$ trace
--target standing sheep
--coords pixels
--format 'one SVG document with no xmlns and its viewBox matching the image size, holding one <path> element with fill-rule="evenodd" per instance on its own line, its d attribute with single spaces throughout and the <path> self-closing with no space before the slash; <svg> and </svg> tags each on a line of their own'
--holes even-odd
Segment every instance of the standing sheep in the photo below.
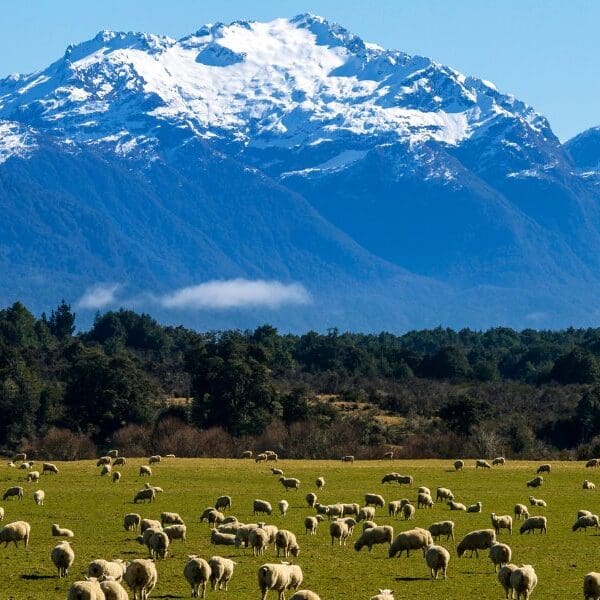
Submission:
<svg viewBox="0 0 600 600">
<path fill-rule="evenodd" d="M 211 570 L 207 561 L 194 555 L 188 555 L 188 561 L 184 567 L 183 573 L 185 578 L 191 586 L 192 591 L 191 595 L 194 599 L 198 597 L 205 598 L 206 596 L 206 587 L 211 575 Z"/>
<path fill-rule="evenodd" d="M 117 457 L 114 461 L 113 466 L 122 466 L 126 465 L 126 458 L 124 457 Z"/>
<path fill-rule="evenodd" d="M 476 469 L 480 468 L 487 469 L 491 469 L 491 466 L 486 460 L 478 459 L 475 465 Z"/>
<path fill-rule="evenodd" d="M 146 465 L 141 465 L 139 469 L 139 475 L 140 477 L 145 476 L 151 476 L 152 474 L 152 470 L 150 466 Z"/>
<path fill-rule="evenodd" d="M 473 557 L 473 551 L 478 558 L 478 550 L 489 549 L 496 540 L 496 535 L 494 529 L 482 529 L 473 531 L 465 535 L 457 547 L 457 554 L 460 558 L 468 549 Z"/>
<path fill-rule="evenodd" d="M 311 492 L 306 495 L 305 499 L 307 503 L 310 508 L 314 508 L 317 502 L 317 495 Z"/>
<path fill-rule="evenodd" d="M 152 559 L 136 559 L 127 564 L 124 578 L 127 584 L 133 593 L 133 600 L 146 600 L 151 592 L 154 588 L 157 582 L 158 576 L 155 564 Z"/>
<path fill-rule="evenodd" d="M 401 510 L 402 510 L 402 513 L 405 520 L 413 520 L 415 516 L 416 510 L 414 506 L 412 504 L 408 503 L 403 506 Z"/>
<path fill-rule="evenodd" d="M 140 528 L 140 532 L 143 533 L 148 529 L 153 528 L 159 530 L 162 528 L 161 522 L 157 520 L 144 518 L 139 522 Z M 131 513 L 134 514 L 136 513 Z"/>
<path fill-rule="evenodd" d="M 219 510 L 232 509 L 232 498 L 227 495 L 222 495 L 217 498 L 215 502 L 215 509 Z"/>
<path fill-rule="evenodd" d="M 509 515 L 498 516 L 496 513 L 491 513 L 490 516 L 493 527 L 497 535 L 499 535 L 501 529 L 507 529 L 512 536 L 512 530 L 513 524 L 512 517 Z"/>
<path fill-rule="evenodd" d="M 36 504 L 36 505 L 41 506 L 45 505 L 44 504 L 45 496 L 45 492 L 42 490 L 36 490 L 33 495 L 33 498 Z"/>
<path fill-rule="evenodd" d="M 536 471 L 536 474 L 547 473 L 549 474 L 551 471 L 551 465 L 549 464 L 541 464 Z"/>
<path fill-rule="evenodd" d="M 325 485 L 325 481 L 324 477 L 321 476 L 316 479 L 315 484 L 318 489 L 322 489 Z"/>
<path fill-rule="evenodd" d="M 23 541 L 25 549 L 27 549 L 31 528 L 30 524 L 24 521 L 18 521 L 7 524 L 0 531 L 0 543 L 5 542 L 5 549 L 11 541 L 18 547 L 18 542 Z"/>
<path fill-rule="evenodd" d="M 540 532 L 540 534 L 547 534 L 547 521 L 546 517 L 540 516 L 534 516 L 526 519 L 522 524 L 520 528 L 520 534 L 527 533 L 535 532 L 537 528 Z"/>
<path fill-rule="evenodd" d="M 501 456 L 499 457 L 497 457 L 492 460 L 492 465 L 494 466 L 498 465 L 503 466 L 505 465 L 506 461 L 505 457 Z"/>
<path fill-rule="evenodd" d="M 267 460 L 267 455 L 263 453 L 260 453 L 256 455 L 255 460 L 256 463 L 262 462 L 266 462 Z"/>
<path fill-rule="evenodd" d="M 150 465 L 155 464 L 157 464 L 161 462 L 162 458 L 160 455 L 154 455 L 149 457 L 148 462 Z"/>
<path fill-rule="evenodd" d="M 584 576 L 583 581 L 583 592 L 584 600 L 600 600 L 600 573 L 594 572 L 589 572 Z"/>
<path fill-rule="evenodd" d="M 425 557 L 426 563 L 429 568 L 431 573 L 431 577 L 436 579 L 438 578 L 438 574 L 441 570 L 444 580 L 447 576 L 447 570 L 450 560 L 450 554 L 446 548 L 436 545 L 430 545 L 425 550 Z"/>
<path fill-rule="evenodd" d="M 283 499 L 278 502 L 278 507 L 280 511 L 281 517 L 285 517 L 289 508 L 289 503 L 285 500 Z"/>
<path fill-rule="evenodd" d="M 19 500 L 23 500 L 24 494 L 24 489 L 20 486 L 15 486 L 7 489 L 3 496 L 3 500 L 7 500 L 8 498 L 15 497 Z"/>
<path fill-rule="evenodd" d="M 123 587 L 121 583 L 117 581 L 113 578 L 109 576 L 100 582 L 100 586 L 105 596 L 105 600 L 129 600 L 129 597 L 126 591 Z"/>
<path fill-rule="evenodd" d="M 102 470 L 101 468 L 100 476 L 104 476 L 108 475 L 112 473 L 112 468 L 110 464 L 105 464 L 107 465 L 103 465 Z"/>
<path fill-rule="evenodd" d="M 300 486 L 300 480 L 296 478 L 287 478 L 283 476 L 282 475 L 279 479 L 279 480 L 282 484 L 285 490 L 291 489 L 298 490 Z"/>
<path fill-rule="evenodd" d="M 495 568 L 495 572 L 500 567 L 509 564 L 512 556 L 512 550 L 507 544 L 495 542 L 490 548 L 489 553 L 489 557 Z"/>
<path fill-rule="evenodd" d="M 454 529 L 455 525 L 453 521 L 447 520 L 449 521 L 443 521 L 432 524 L 428 529 L 431 534 L 434 541 L 441 537 L 442 535 L 446 535 L 446 540 L 451 539 L 454 541 Z"/>
<path fill-rule="evenodd" d="M 54 547 L 51 552 L 51 559 L 58 571 L 58 578 L 67 577 L 69 568 L 73 565 L 75 555 L 68 541 L 63 541 Z"/>
<path fill-rule="evenodd" d="M 577 531 L 582 528 L 585 532 L 588 527 L 595 527 L 597 531 L 600 526 L 599 516 L 595 515 L 584 515 L 579 517 L 572 527 L 572 531 Z"/>
<path fill-rule="evenodd" d="M 505 592 L 505 596 L 506 600 L 512 597 L 512 590 L 510 582 L 510 578 L 512 573 L 517 569 L 517 566 L 511 563 L 503 566 L 499 569 L 497 577 L 499 581 Z"/>
<path fill-rule="evenodd" d="M 107 600 L 100 586 L 100 583 L 95 579 L 89 579 L 84 581 L 77 581 L 72 584 L 67 595 L 67 600 Z M 137 600 L 135 596 L 133 600 Z"/>
<path fill-rule="evenodd" d="M 210 579 L 212 591 L 224 589 L 227 592 L 228 584 L 233 574 L 234 568 L 237 563 L 230 559 L 218 556 L 214 556 L 208 559 L 208 561 L 211 571 Z"/>
<path fill-rule="evenodd" d="M 330 523 L 330 529 L 331 545 L 333 546 L 336 539 L 338 540 L 338 544 L 346 546 L 347 540 L 351 534 L 351 530 L 348 524 L 344 520 L 336 519 Z"/>
<path fill-rule="evenodd" d="M 262 596 L 262 600 L 266 600 L 267 596 L 269 590 L 277 591 L 279 595 L 279 600 L 283 600 L 285 591 L 294 588 L 296 591 L 303 580 L 303 576 L 301 568 L 297 565 L 284 563 L 280 564 L 267 563 L 258 568 L 258 583 Z"/>
<path fill-rule="evenodd" d="M 150 550 L 151 555 L 157 558 L 165 560 L 168 554 L 168 549 L 170 544 L 170 540 L 167 534 L 163 531 L 155 531 L 151 536 L 149 540 L 148 546 Z"/>
<path fill-rule="evenodd" d="M 5 512 L 3 507 L 0 507 L 0 521 L 1 523 L 4 519 Z"/>
<path fill-rule="evenodd" d="M 391 544 L 393 540 L 394 534 L 393 526 L 376 526 L 365 530 L 363 532 L 354 545 L 355 551 L 360 551 L 365 545 L 371 552 L 373 545 L 384 544 Z"/>
<path fill-rule="evenodd" d="M 253 502 L 253 513 L 254 515 L 262 513 L 264 514 L 271 515 L 272 513 L 272 508 L 271 504 L 267 501 L 261 500 L 256 498 Z"/>
<path fill-rule="evenodd" d="M 139 490 L 134 497 L 133 503 L 136 504 L 140 501 L 147 502 L 145 501 L 152 502 L 156 499 L 156 492 L 154 488 L 144 488 Z"/>
<path fill-rule="evenodd" d="M 114 471 L 112 474 L 112 482 L 115 483 L 119 483 L 121 479 L 121 473 L 118 471 Z"/>
<path fill-rule="evenodd" d="M 111 577 L 117 581 L 121 581 L 125 572 L 126 564 L 123 560 L 117 559 L 109 561 L 102 559 L 95 559 L 88 564 L 87 576 L 101 580 L 107 577 Z"/>
<path fill-rule="evenodd" d="M 516 504 L 514 508 L 514 512 L 516 520 L 526 519 L 529 518 L 529 513 L 527 507 L 523 504 Z"/>
<path fill-rule="evenodd" d="M 267 548 L 269 543 L 269 536 L 268 532 L 263 529 L 259 527 L 250 530 L 248 537 L 249 546 L 253 549 L 253 556 L 259 556 L 263 555 Z"/>
<path fill-rule="evenodd" d="M 585 465 L 586 468 L 600 467 L 600 459 L 596 458 L 591 458 L 593 459 L 588 460 Z"/>
<path fill-rule="evenodd" d="M 343 462 L 353 463 L 355 459 L 354 455 L 346 455 L 342 457 L 341 460 Z"/>
<path fill-rule="evenodd" d="M 462 460 L 456 460 L 454 463 L 454 469 L 457 471 L 462 471 L 464 467 L 464 461 Z"/>
<path fill-rule="evenodd" d="M 294 557 L 299 556 L 300 549 L 295 535 L 291 531 L 285 530 L 280 530 L 276 532 L 275 541 L 275 545 L 278 558 L 281 550 L 283 553 L 286 559 L 290 553 Z"/>
<path fill-rule="evenodd" d="M 357 517 L 357 523 L 365 520 L 374 520 L 375 516 L 375 508 L 366 506 L 359 509 Z"/>
<path fill-rule="evenodd" d="M 542 476 L 538 476 L 534 478 L 528 481 L 527 480 L 526 486 L 529 487 L 534 488 L 541 487 L 543 484 L 544 480 Z"/>
<path fill-rule="evenodd" d="M 40 478 L 40 474 L 39 471 L 30 471 L 27 475 L 27 482 L 38 482 Z"/>
<path fill-rule="evenodd" d="M 60 473 L 58 468 L 55 464 L 51 463 L 43 463 L 42 468 L 42 472 L 43 474 L 48 473 L 52 474 L 56 474 Z"/>
<path fill-rule="evenodd" d="M 400 557 L 405 550 L 408 558 L 410 550 L 416 550 L 421 549 L 425 555 L 425 548 L 429 546 L 433 545 L 433 539 L 430 532 L 421 528 L 415 528 L 398 534 L 390 546 L 387 557 L 392 558 L 398 554 Z"/>
<path fill-rule="evenodd" d="M 517 600 L 528 600 L 531 594 L 537 585 L 537 576 L 534 569 L 531 565 L 523 565 L 514 571 L 513 571 L 510 577 L 510 583 L 511 587 L 516 593 Z"/>
<path fill-rule="evenodd" d="M 110 465 L 112 464 L 112 460 L 110 456 L 104 456 L 99 458 L 96 464 L 97 468 L 98 467 L 105 465 Z"/>
<path fill-rule="evenodd" d="M 315 517 L 313 516 L 307 516 L 304 521 L 305 533 L 312 535 L 316 535 L 317 530 L 319 522 L 323 520 L 323 518 L 320 514 Z"/>
<path fill-rule="evenodd" d="M 428 494 L 423 492 L 419 492 L 417 498 L 417 508 L 432 508 L 434 504 L 432 497 Z"/>
<path fill-rule="evenodd" d="M 438 487 L 436 491 L 436 501 L 439 500 L 454 500 L 454 495 L 450 489 L 442 487 Z"/>
<path fill-rule="evenodd" d="M 175 524 L 168 526 L 163 529 L 164 533 L 168 536 L 170 542 L 173 542 L 175 540 L 181 540 L 184 545 L 186 542 L 186 535 L 187 529 L 185 524 Z"/>
</svg>

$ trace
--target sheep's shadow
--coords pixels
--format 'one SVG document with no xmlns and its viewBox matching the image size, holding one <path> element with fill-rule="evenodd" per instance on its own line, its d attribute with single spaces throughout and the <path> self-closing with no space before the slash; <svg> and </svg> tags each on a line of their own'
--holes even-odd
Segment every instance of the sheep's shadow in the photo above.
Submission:
<svg viewBox="0 0 600 600">
<path fill-rule="evenodd" d="M 41 580 L 50 579 L 54 579 L 57 577 L 54 575 L 49 575 L 27 574 L 22 574 L 20 577 L 25 580 Z"/>
<path fill-rule="evenodd" d="M 425 577 L 411 577 L 408 576 L 404 577 L 397 577 L 396 576 L 395 581 L 409 582 L 414 581 L 427 581 L 431 578 Z"/>
</svg>

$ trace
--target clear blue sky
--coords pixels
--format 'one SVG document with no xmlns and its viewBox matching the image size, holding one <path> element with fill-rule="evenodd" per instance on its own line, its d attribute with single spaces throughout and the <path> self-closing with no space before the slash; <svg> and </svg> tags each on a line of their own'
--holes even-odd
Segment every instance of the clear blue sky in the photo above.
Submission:
<svg viewBox="0 0 600 600">
<path fill-rule="evenodd" d="M 563 140 L 591 126 L 600 125 L 600 0 L 253 0 L 0 0 L 0 77 L 15 72 L 28 72 L 42 68 L 61 55 L 68 44 L 88 39 L 101 29 L 146 31 L 180 37 L 208 22 L 248 19 L 263 20 L 306 12 L 317 13 L 342 24 L 368 41 L 376 42 L 385 47 L 428 56 L 463 72 L 493 81 L 502 91 L 511 92 L 547 116 L 558 136 Z"/>
</svg>

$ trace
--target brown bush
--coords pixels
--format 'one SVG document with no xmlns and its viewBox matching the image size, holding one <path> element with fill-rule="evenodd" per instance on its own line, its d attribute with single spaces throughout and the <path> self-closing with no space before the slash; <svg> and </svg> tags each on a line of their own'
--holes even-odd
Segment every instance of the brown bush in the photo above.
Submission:
<svg viewBox="0 0 600 600">
<path fill-rule="evenodd" d="M 93 458 L 97 456 L 97 449 L 95 445 L 88 436 L 81 433 L 76 433 L 67 429 L 53 427 L 47 431 L 44 435 L 27 441 L 21 447 L 21 451 L 25 452 L 29 455 L 42 460 L 77 460 Z"/>
<path fill-rule="evenodd" d="M 149 456 L 152 452 L 152 427 L 144 425 L 126 425 L 115 432 L 112 438 L 111 446 L 118 449 L 123 456 L 138 457 Z"/>
</svg>

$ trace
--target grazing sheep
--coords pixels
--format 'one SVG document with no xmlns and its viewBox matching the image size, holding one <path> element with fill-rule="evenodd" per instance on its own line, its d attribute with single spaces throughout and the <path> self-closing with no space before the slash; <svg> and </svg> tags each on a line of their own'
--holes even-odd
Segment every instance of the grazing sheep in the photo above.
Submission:
<svg viewBox="0 0 600 600">
<path fill-rule="evenodd" d="M 400 557 L 405 550 L 408 558 L 409 556 L 409 551 L 421 549 L 425 555 L 425 548 L 429 546 L 433 545 L 433 539 L 431 533 L 427 530 L 420 528 L 416 528 L 399 533 L 390 546 L 388 553 L 389 558 L 393 558 L 398 554 Z"/>
<path fill-rule="evenodd" d="M 328 505 L 324 505 L 317 502 L 314 507 L 317 513 L 317 514 L 324 515 L 329 515 L 330 509 Z"/>
<path fill-rule="evenodd" d="M 28 461 L 30 462 L 23 462 L 20 466 L 19 468 L 23 470 L 27 470 L 31 469 L 34 463 L 33 461 Z"/>
<path fill-rule="evenodd" d="M 146 501 L 150 502 L 154 501 L 156 496 L 156 492 L 154 488 L 145 488 L 138 491 L 134 497 L 133 503 L 136 504 L 140 501 L 146 502 Z"/>
<path fill-rule="evenodd" d="M 551 465 L 549 464 L 541 464 L 536 471 L 536 474 L 546 473 L 550 473 L 551 471 Z"/>
<path fill-rule="evenodd" d="M 30 471 L 27 475 L 27 482 L 38 482 L 40 478 L 40 474 L 39 471 Z"/>
<path fill-rule="evenodd" d="M 42 472 L 43 474 L 48 473 L 52 474 L 56 474 L 60 473 L 58 468 L 55 464 L 51 463 L 43 463 L 42 468 Z"/>
<path fill-rule="evenodd" d="M 394 595 L 394 591 L 390 589 L 380 589 L 378 594 L 374 596 L 372 596 L 370 600 L 395 600 Z"/>
<path fill-rule="evenodd" d="M 41 506 L 45 505 L 44 504 L 45 496 L 45 492 L 42 490 L 36 490 L 33 495 L 33 498 L 36 504 L 36 505 Z"/>
<path fill-rule="evenodd" d="M 217 529 L 213 528 L 211 531 L 211 536 L 210 540 L 212 545 L 236 545 L 237 534 L 232 534 L 219 532 Z"/>
<path fill-rule="evenodd" d="M 163 488 L 158 486 L 154 486 L 147 482 L 143 486 L 147 489 L 152 489 L 156 492 L 154 493 L 162 493 L 164 492 Z"/>
<path fill-rule="evenodd" d="M 300 549 L 295 534 L 287 530 L 280 530 L 276 532 L 275 541 L 275 545 L 278 558 L 281 550 L 283 553 L 286 559 L 290 553 L 294 557 L 299 556 Z"/>
<path fill-rule="evenodd" d="M 127 584 L 133 592 L 133 600 L 146 600 L 156 584 L 158 577 L 156 567 L 152 559 L 136 559 L 127 564 L 124 578 Z"/>
<path fill-rule="evenodd" d="M 51 552 L 51 560 L 57 569 L 59 578 L 65 577 L 68 575 L 68 571 L 74 562 L 75 554 L 68 541 L 63 541 L 54 547 Z"/>
<path fill-rule="evenodd" d="M 11 541 L 16 547 L 20 544 L 18 543 L 23 541 L 26 551 L 29 544 L 29 536 L 31 532 L 31 525 L 25 521 L 16 521 L 13 523 L 9 523 L 0 530 L 0 545 L 3 541 L 5 549 Z"/>
<path fill-rule="evenodd" d="M 402 505 L 401 507 L 401 503 L 398 499 L 398 501 L 390 501 L 388 504 L 388 514 L 390 517 L 394 517 L 401 511 Z"/>
<path fill-rule="evenodd" d="M 336 519 L 330 523 L 330 527 L 331 545 L 333 546 L 336 539 L 337 539 L 339 545 L 346 545 L 347 539 L 351 534 L 350 526 L 344 520 Z"/>
<path fill-rule="evenodd" d="M 188 561 L 184 567 L 183 573 L 185 578 L 191 586 L 192 591 L 191 595 L 194 599 L 198 597 L 205 598 L 206 596 L 206 587 L 210 578 L 211 570 L 207 561 L 194 555 L 188 555 Z"/>
<path fill-rule="evenodd" d="M 146 465 L 141 465 L 139 469 L 139 475 L 140 477 L 145 476 L 151 476 L 152 474 L 152 470 L 150 466 Z"/>
<path fill-rule="evenodd" d="M 112 481 L 113 483 L 117 483 L 120 481 L 121 477 L 121 473 L 118 471 L 114 471 L 112 474 Z"/>
<path fill-rule="evenodd" d="M 296 478 L 287 478 L 283 476 L 282 475 L 279 479 L 279 480 L 282 484 L 285 490 L 292 489 L 298 490 L 300 486 L 300 480 Z"/>
<path fill-rule="evenodd" d="M 511 575 L 517 568 L 517 566 L 513 564 L 506 564 L 499 569 L 497 577 L 499 581 L 505 592 L 505 596 L 506 600 L 512 597 L 512 589 L 510 583 L 510 579 Z"/>
<path fill-rule="evenodd" d="M 230 509 L 231 509 L 232 505 L 232 499 L 230 496 L 224 495 L 218 497 L 215 502 L 215 509 L 219 510 Z"/>
<path fill-rule="evenodd" d="M 155 464 L 157 464 L 161 462 L 162 458 L 160 455 L 154 455 L 149 457 L 148 462 L 150 465 Z"/>
<path fill-rule="evenodd" d="M 491 469 L 491 465 L 486 460 L 478 459 L 476 462 L 475 466 L 476 468 Z"/>
<path fill-rule="evenodd" d="M 89 563 L 87 572 L 88 577 L 92 577 L 100 580 L 108 576 L 112 577 L 117 581 L 121 581 L 124 575 L 127 564 L 121 558 L 110 561 L 102 559 L 95 559 Z"/>
<path fill-rule="evenodd" d="M 262 596 L 262 600 L 266 600 L 269 589 L 278 592 L 280 600 L 284 600 L 284 594 L 286 590 L 292 589 L 297 590 L 303 579 L 303 574 L 301 568 L 297 565 L 284 563 L 280 564 L 267 563 L 258 568 L 258 583 Z"/>
<path fill-rule="evenodd" d="M 317 502 L 317 495 L 311 492 L 306 495 L 305 499 L 307 503 L 307 504 L 310 508 L 314 508 Z"/>
<path fill-rule="evenodd" d="M 457 471 L 461 471 L 464 467 L 464 461 L 462 460 L 456 460 L 454 463 L 454 469 Z"/>
<path fill-rule="evenodd" d="M 431 534 L 434 541 L 441 537 L 442 535 L 446 535 L 446 540 L 451 539 L 454 541 L 454 529 L 455 525 L 453 521 L 448 520 L 444 521 L 433 523 L 428 529 Z"/>
<path fill-rule="evenodd" d="M 542 499 L 538 499 L 532 496 L 529 496 L 529 501 L 531 506 L 538 507 L 547 507 L 547 503 L 543 500 Z"/>
<path fill-rule="evenodd" d="M 505 457 L 501 456 L 499 457 L 497 457 L 492 460 L 492 465 L 494 466 L 498 465 L 503 466 L 505 465 L 506 461 Z"/>
<path fill-rule="evenodd" d="M 209 517 L 212 512 L 216 510 L 215 508 L 211 506 L 204 509 L 203 513 L 200 515 L 200 519 L 199 519 L 201 523 L 205 521 L 206 519 L 208 522 Z"/>
<path fill-rule="evenodd" d="M 594 572 L 590 572 L 583 576 L 583 590 L 584 600 L 600 600 L 600 573 Z"/>
<path fill-rule="evenodd" d="M 468 549 L 473 557 L 473 551 L 478 558 L 478 550 L 489 549 L 492 544 L 496 542 L 496 535 L 494 529 L 483 529 L 470 532 L 464 536 L 457 546 L 457 553 L 460 558 Z"/>
<path fill-rule="evenodd" d="M 164 532 L 168 537 L 171 542 L 175 540 L 181 540 L 185 545 L 186 541 L 186 535 L 187 529 L 185 524 L 174 524 L 164 528 Z"/>
<path fill-rule="evenodd" d="M 233 574 L 234 568 L 237 563 L 230 559 L 218 556 L 213 556 L 207 560 L 211 570 L 210 579 L 212 591 L 224 589 L 227 592 L 228 584 Z"/>
<path fill-rule="evenodd" d="M 421 493 L 431 496 L 431 492 L 429 488 L 425 486 L 420 486 L 417 491 L 418 494 Z"/>
<path fill-rule="evenodd" d="M 72 584 L 67 595 L 67 600 L 106 600 L 106 596 L 102 590 L 99 582 L 95 579 L 90 579 L 83 581 L 77 581 Z M 135 596 L 133 600 L 137 600 Z"/>
<path fill-rule="evenodd" d="M 346 462 L 353 463 L 355 459 L 354 455 L 346 455 L 341 458 L 342 463 L 343 462 Z"/>
<path fill-rule="evenodd" d="M 316 593 L 309 590 L 299 590 L 293 594 L 290 598 L 290 600 L 320 600 L 320 597 Z"/>
<path fill-rule="evenodd" d="M 393 540 L 394 534 L 393 526 L 377 526 L 362 531 L 361 535 L 355 543 L 353 548 L 357 551 L 360 551 L 365 545 L 370 552 L 373 546 L 379 544 L 391 544 Z"/>
<path fill-rule="evenodd" d="M 268 501 L 257 499 L 253 500 L 253 515 L 260 514 L 264 514 L 271 515 L 273 510 L 271 505 Z"/>
<path fill-rule="evenodd" d="M 107 457 L 108 455 L 111 459 L 115 459 L 118 457 L 119 453 L 120 452 L 116 449 L 112 449 L 107 452 Z"/>
<path fill-rule="evenodd" d="M 436 491 L 436 501 L 439 500 L 454 500 L 454 495 L 450 489 L 441 487 L 438 487 Z"/>
<path fill-rule="evenodd" d="M 357 517 L 357 522 L 368 520 L 374 520 L 375 516 L 375 508 L 366 506 L 359 509 Z"/>
<path fill-rule="evenodd" d="M 529 514 L 528 509 L 524 504 L 516 504 L 514 508 L 514 512 L 516 520 L 521 520 L 522 518 L 526 519 L 529 518 Z"/>
<path fill-rule="evenodd" d="M 531 565 L 523 565 L 511 573 L 510 582 L 511 587 L 516 593 L 517 600 L 528 600 L 530 596 L 537 584 L 537 576 L 534 569 Z"/>
<path fill-rule="evenodd" d="M 373 521 L 364 521 L 363 523 L 362 530 L 363 532 L 368 529 L 372 528 L 377 527 L 377 523 L 376 523 Z"/>
<path fill-rule="evenodd" d="M 255 462 L 257 463 L 262 462 L 266 462 L 267 460 L 267 455 L 263 453 L 259 453 L 255 458 Z"/>
<path fill-rule="evenodd" d="M 267 461 L 272 461 L 277 462 L 278 460 L 278 454 L 274 452 L 271 452 L 267 454 Z"/>
<path fill-rule="evenodd" d="M 12 459 L 12 462 L 16 462 L 21 461 L 23 462 L 27 460 L 27 454 L 25 453 L 16 453 Z"/>
<path fill-rule="evenodd" d="M 283 499 L 278 502 L 278 507 L 280 511 L 281 517 L 285 517 L 289 508 L 289 503 L 285 500 Z"/>
<path fill-rule="evenodd" d="M 586 463 L 585 467 L 588 468 L 596 467 L 600 467 L 600 459 L 596 458 L 589 459 Z"/>
<path fill-rule="evenodd" d="M 110 464 L 106 464 L 108 465 L 103 465 L 102 470 L 101 468 L 100 476 L 104 476 L 108 475 L 112 473 L 112 468 Z"/>
<path fill-rule="evenodd" d="M 594 483 L 588 480 L 584 480 L 582 487 L 585 490 L 595 490 L 596 487 Z"/>
<path fill-rule="evenodd" d="M 121 584 L 121 583 L 115 580 L 111 577 L 107 577 L 102 581 L 100 582 L 100 586 L 105 596 L 105 600 L 129 600 L 129 597 L 126 591 Z"/>
<path fill-rule="evenodd" d="M 346 516 L 350 515 L 353 516 L 357 516 L 360 510 L 359 504 L 355 503 L 342 503 L 341 506 L 342 507 L 341 516 Z"/>
<path fill-rule="evenodd" d="M 434 502 L 432 498 L 429 494 L 425 493 L 419 493 L 417 499 L 417 508 L 433 508 Z"/>
<path fill-rule="evenodd" d="M 463 504 L 458 502 L 452 501 L 446 502 L 449 507 L 451 511 L 466 511 L 467 507 Z"/>
<path fill-rule="evenodd" d="M 104 456 L 99 458 L 96 464 L 97 468 L 98 467 L 105 465 L 110 465 L 112 464 L 112 460 L 110 456 Z"/>
<path fill-rule="evenodd" d="M 490 547 L 489 554 L 490 559 L 494 565 L 495 571 L 499 569 L 498 568 L 510 563 L 511 558 L 512 554 L 511 548 L 506 544 L 496 542 Z"/>
<path fill-rule="evenodd" d="M 211 509 L 211 510 L 202 514 L 201 523 L 205 517 L 207 521 L 210 528 L 217 525 L 217 526 L 223 523 L 225 517 L 223 513 L 215 509 Z"/>
<path fill-rule="evenodd" d="M 114 462 L 113 465 L 114 466 L 122 466 L 126 465 L 126 461 L 125 457 L 117 457 Z"/>
<path fill-rule="evenodd" d="M 305 533 L 312 535 L 316 535 L 317 530 L 319 522 L 323 520 L 323 517 L 320 515 L 315 516 L 307 516 L 304 521 Z"/>
<path fill-rule="evenodd" d="M 51 535 L 55 537 L 74 537 L 74 534 L 72 530 L 66 528 L 62 528 L 57 524 L 52 524 L 51 529 Z"/>
<path fill-rule="evenodd" d="M 175 524 L 183 525 L 185 524 L 183 520 L 178 513 L 170 512 L 162 512 L 160 516 L 160 521 L 162 526 L 169 525 L 177 525 Z"/>
<path fill-rule="evenodd" d="M 150 551 L 151 555 L 157 558 L 162 559 L 166 559 L 170 542 L 169 536 L 167 535 L 165 531 L 155 531 L 151 536 L 148 544 Z"/>
<path fill-rule="evenodd" d="M 393 473 L 389 473 L 383 476 L 381 482 L 382 484 L 395 482 L 399 476 L 399 474 L 395 472 Z"/>
<path fill-rule="evenodd" d="M 318 489 L 322 489 L 325 485 L 325 480 L 323 476 L 319 477 L 315 480 L 315 484 Z"/>
<path fill-rule="evenodd" d="M 415 516 L 416 510 L 414 506 L 412 504 L 408 503 L 403 506 L 401 510 L 402 510 L 402 513 L 405 520 L 413 520 Z"/>
<path fill-rule="evenodd" d="M 259 527 L 250 530 L 248 537 L 248 542 L 253 551 L 253 556 L 259 556 L 263 555 L 267 548 L 269 543 L 269 536 L 268 532 L 263 529 Z"/>
<path fill-rule="evenodd" d="M 162 529 L 162 525 L 161 525 L 160 521 L 152 519 L 147 519 L 145 518 L 140 521 L 140 532 L 143 533 L 148 529 L 152 528 L 158 530 Z"/>
<path fill-rule="evenodd" d="M 235 535 L 234 545 L 238 548 L 242 546 L 244 547 L 248 547 L 249 541 L 249 535 L 252 530 L 258 528 L 259 524 L 256 523 L 252 524 L 245 524 L 238 528 Z"/>
<path fill-rule="evenodd" d="M 526 519 L 522 524 L 520 528 L 520 534 L 527 533 L 535 532 L 537 528 L 540 532 L 540 534 L 547 534 L 547 521 L 546 517 L 540 516 L 534 516 Z"/>
<path fill-rule="evenodd" d="M 476 503 L 468 506 L 466 512 L 469 513 L 480 513 L 482 510 L 482 502 L 480 501 Z"/>
<path fill-rule="evenodd" d="M 425 557 L 426 563 L 429 568 L 431 573 L 431 577 L 436 579 L 438 578 L 438 574 L 441 570 L 444 580 L 447 576 L 447 570 L 450 560 L 450 554 L 446 548 L 436 545 L 430 545 L 425 550 Z"/>
<path fill-rule="evenodd" d="M 596 515 L 583 515 L 578 518 L 572 527 L 572 531 L 577 531 L 582 528 L 585 532 L 588 527 L 595 527 L 597 531 L 600 525 L 599 517 Z"/>
<path fill-rule="evenodd" d="M 253 452 L 250 450 L 246 450 L 241 453 L 241 458 L 244 459 L 251 459 L 253 456 Z"/>
<path fill-rule="evenodd" d="M 496 513 L 491 513 L 490 516 L 493 527 L 497 535 L 499 535 L 501 529 L 507 529 L 512 536 L 512 532 L 513 522 L 512 517 L 509 515 L 497 516 Z"/>
<path fill-rule="evenodd" d="M 542 486 L 544 480 L 542 476 L 538 476 L 527 482 L 525 486 L 535 488 Z"/>
</svg>

